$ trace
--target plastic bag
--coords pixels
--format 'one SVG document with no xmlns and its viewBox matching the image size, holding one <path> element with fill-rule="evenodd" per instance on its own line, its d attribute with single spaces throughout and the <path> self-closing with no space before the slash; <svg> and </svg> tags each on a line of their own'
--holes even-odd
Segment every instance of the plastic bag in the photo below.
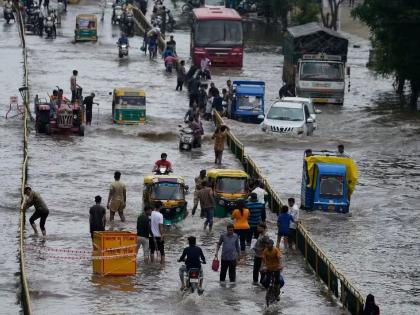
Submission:
<svg viewBox="0 0 420 315">
<path fill-rule="evenodd" d="M 218 259 L 216 257 L 214 260 L 213 258 L 212 266 L 212 270 L 216 272 L 218 271 L 220 263 Z"/>
</svg>

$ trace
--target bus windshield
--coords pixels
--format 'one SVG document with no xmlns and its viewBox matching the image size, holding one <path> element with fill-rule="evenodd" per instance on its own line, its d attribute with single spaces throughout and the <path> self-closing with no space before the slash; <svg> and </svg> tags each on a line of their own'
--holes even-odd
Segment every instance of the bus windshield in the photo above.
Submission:
<svg viewBox="0 0 420 315">
<path fill-rule="evenodd" d="M 184 191 L 182 186 L 178 183 L 167 183 L 164 182 L 160 183 L 155 183 L 153 186 L 151 196 L 152 199 L 161 200 L 183 200 L 184 198 Z"/>
<path fill-rule="evenodd" d="M 207 47 L 205 46 L 234 47 L 241 47 L 243 42 L 242 25 L 241 21 L 231 21 L 216 20 L 212 21 L 198 21 L 195 26 L 195 45 L 200 46 Z"/>
<path fill-rule="evenodd" d="M 232 193 L 230 194 L 237 193 L 245 193 L 246 191 L 246 178 L 234 178 L 222 177 L 224 178 L 220 178 L 217 180 L 216 191 L 226 193 Z"/>
<path fill-rule="evenodd" d="M 127 105 L 144 106 L 145 104 L 145 97 L 143 96 L 123 96 L 119 98 L 119 102 L 118 103 L 122 105 Z"/>
<path fill-rule="evenodd" d="M 328 198 L 339 198 L 343 196 L 343 177 L 341 176 L 322 175 L 320 178 L 320 193 L 321 197 Z"/>
<path fill-rule="evenodd" d="M 303 62 L 301 66 L 301 70 L 300 77 L 301 80 L 318 81 L 340 81 L 344 80 L 343 73 L 343 68 L 341 63 L 322 62 L 316 63 L 318 62 Z"/>
</svg>

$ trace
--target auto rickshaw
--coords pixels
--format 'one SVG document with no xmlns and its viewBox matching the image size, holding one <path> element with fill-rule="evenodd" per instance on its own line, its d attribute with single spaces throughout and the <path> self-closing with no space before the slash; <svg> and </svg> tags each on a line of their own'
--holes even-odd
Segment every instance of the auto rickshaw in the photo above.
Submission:
<svg viewBox="0 0 420 315">
<path fill-rule="evenodd" d="M 248 181 L 249 177 L 247 173 L 241 170 L 227 169 L 212 169 L 207 172 L 207 175 L 214 191 L 215 207 L 215 217 L 223 218 L 224 217 L 229 216 L 234 208 L 235 210 L 238 200 L 246 198 L 248 193 Z"/>
<path fill-rule="evenodd" d="M 75 42 L 82 41 L 97 41 L 97 19 L 96 15 L 90 14 L 80 14 L 82 15 L 77 15 L 76 20 L 75 38 Z"/>
<path fill-rule="evenodd" d="M 113 92 L 112 111 L 113 121 L 118 124 L 134 124 L 145 123 L 146 119 L 146 95 L 144 89 L 128 88 L 115 88 Z"/>
<path fill-rule="evenodd" d="M 187 202 L 185 199 L 185 195 L 188 188 L 185 184 L 183 177 L 172 175 L 150 175 L 144 177 L 143 200 L 143 206 L 154 206 L 154 202 L 159 201 L 163 203 L 162 213 L 164 220 L 164 225 L 170 226 L 184 220 L 187 215 Z"/>
<path fill-rule="evenodd" d="M 322 150 L 324 151 L 310 151 L 310 153 L 305 152 L 304 156 L 301 189 L 301 208 L 309 211 L 318 210 L 326 212 L 349 213 L 351 196 L 355 189 L 358 179 L 358 171 L 357 166 L 353 159 L 347 156 L 342 156 L 333 151 Z"/>
</svg>

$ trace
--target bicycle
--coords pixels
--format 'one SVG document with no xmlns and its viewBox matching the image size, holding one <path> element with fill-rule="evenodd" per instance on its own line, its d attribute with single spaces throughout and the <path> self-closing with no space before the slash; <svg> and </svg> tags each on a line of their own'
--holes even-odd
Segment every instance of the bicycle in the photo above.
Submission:
<svg viewBox="0 0 420 315">
<path fill-rule="evenodd" d="M 279 283 L 276 283 L 276 273 L 275 271 L 271 271 L 266 273 L 265 277 L 268 277 L 268 283 L 266 283 L 266 289 L 267 287 L 266 295 L 265 300 L 266 298 L 266 306 L 268 307 L 272 304 L 276 303 L 280 301 L 280 289 L 282 286 L 281 282 L 284 282 L 280 274 L 281 279 L 280 279 Z"/>
</svg>

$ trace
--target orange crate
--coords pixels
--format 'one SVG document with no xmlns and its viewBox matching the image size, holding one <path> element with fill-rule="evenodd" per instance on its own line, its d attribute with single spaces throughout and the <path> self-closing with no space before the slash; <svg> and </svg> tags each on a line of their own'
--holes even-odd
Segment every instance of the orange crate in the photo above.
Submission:
<svg viewBox="0 0 420 315">
<path fill-rule="evenodd" d="M 97 257 L 100 256 L 100 259 L 93 258 L 93 272 L 105 276 L 109 275 L 112 276 L 122 276 L 135 275 L 137 267 L 136 256 L 137 235 L 135 233 L 122 231 L 94 231 L 94 247 L 93 256 Z M 114 256 L 122 256 L 117 258 L 110 258 Z"/>
</svg>

